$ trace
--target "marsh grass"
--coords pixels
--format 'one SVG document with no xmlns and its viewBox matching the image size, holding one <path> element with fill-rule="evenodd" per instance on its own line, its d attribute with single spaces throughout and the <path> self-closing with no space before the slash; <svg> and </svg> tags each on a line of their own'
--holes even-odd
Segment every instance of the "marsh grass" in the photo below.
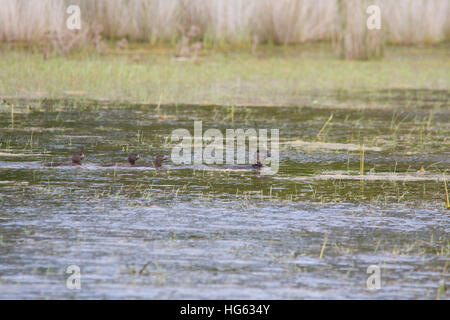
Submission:
<svg viewBox="0 0 450 320">
<path fill-rule="evenodd" d="M 327 44 L 276 48 L 265 47 L 267 54 L 266 59 L 259 59 L 250 54 L 243 52 L 233 54 L 211 49 L 204 54 L 203 63 L 175 62 L 170 55 L 159 55 L 156 48 L 149 50 L 144 61 L 138 65 L 129 65 L 127 56 L 115 54 L 101 56 L 96 53 L 75 53 L 66 58 L 59 57 L 43 60 L 40 54 L 23 48 L 0 52 L 0 83 L 2 90 L 0 98 L 12 97 L 37 98 L 45 105 L 55 98 L 62 99 L 60 103 L 74 105 L 75 100 L 79 108 L 89 105 L 89 99 L 127 103 L 149 103 L 159 105 L 160 112 L 165 104 L 191 104 L 235 106 L 235 110 L 243 106 L 292 105 L 313 105 L 319 108 L 355 108 L 355 104 L 345 102 L 345 96 L 341 98 L 338 93 L 345 90 L 347 96 L 352 96 L 354 92 L 366 92 L 370 90 L 393 90 L 399 87 L 445 90 L 449 87 L 448 71 L 450 67 L 445 47 L 437 48 L 431 53 L 425 49 L 415 49 L 393 48 L 388 50 L 389 54 L 383 61 L 340 61 L 327 52 Z M 381 105 L 372 99 L 363 99 L 357 108 Z M 394 118 L 392 130 L 397 131 L 401 125 L 401 119 Z M 324 90 L 332 90 L 332 95 L 323 95 Z M 229 111 L 228 117 L 235 117 L 234 113 Z M 161 111 L 161 121 L 165 117 Z M 392 107 L 387 103 L 386 108 Z"/>
</svg>

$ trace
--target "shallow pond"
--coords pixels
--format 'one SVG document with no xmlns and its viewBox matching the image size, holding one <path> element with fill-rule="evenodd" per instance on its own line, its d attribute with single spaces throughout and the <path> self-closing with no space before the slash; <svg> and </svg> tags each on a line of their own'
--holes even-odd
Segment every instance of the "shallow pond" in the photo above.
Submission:
<svg viewBox="0 0 450 320">
<path fill-rule="evenodd" d="M 440 281 L 449 281 L 450 211 L 446 210 L 444 173 L 450 166 L 450 107 L 447 93 L 401 91 L 366 95 L 353 99 L 338 96 L 354 107 L 333 108 L 317 106 L 291 107 L 259 107 L 108 105 L 86 101 L 27 101 L 1 102 L 0 114 L 0 298 L 48 299 L 84 298 L 217 299 L 359 299 L 436 299 Z M 194 120 L 203 120 L 203 130 L 215 128 L 223 132 L 229 128 L 280 129 L 280 169 L 275 176 L 263 176 L 251 170 L 222 170 L 220 166 L 202 165 L 177 165 L 168 160 L 163 172 L 151 168 L 103 168 L 102 163 L 125 162 L 128 153 L 134 151 L 141 155 L 140 163 L 151 163 L 157 154 L 171 155 L 170 135 L 173 129 L 186 128 L 192 132 Z M 82 149 L 87 157 L 82 167 L 46 168 L 41 163 L 51 161 L 68 161 L 72 153 Z M 66 287 L 68 265 L 78 265 L 81 271 L 81 290 L 71 290 Z M 371 264 L 380 268 L 381 289 L 369 290 L 366 285 Z M 359 108 L 359 102 L 368 100 L 376 107 Z M 448 298 L 442 291 L 440 299 Z"/>
</svg>

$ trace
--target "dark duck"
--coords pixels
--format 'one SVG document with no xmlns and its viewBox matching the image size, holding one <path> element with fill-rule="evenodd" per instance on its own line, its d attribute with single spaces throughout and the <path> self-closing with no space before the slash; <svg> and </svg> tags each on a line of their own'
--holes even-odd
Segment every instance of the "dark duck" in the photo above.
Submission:
<svg viewBox="0 0 450 320">
<path fill-rule="evenodd" d="M 163 155 L 159 155 L 155 158 L 154 162 L 154 166 L 157 170 L 158 169 L 162 168 L 163 161 L 168 159 L 167 158 L 167 157 Z"/>
<path fill-rule="evenodd" d="M 261 150 L 257 149 L 256 154 L 256 162 L 251 165 L 253 169 L 257 170 L 261 169 L 264 165 L 263 166 L 263 161 L 268 157 L 270 157 L 270 152 L 264 151 L 266 150 Z"/>
<path fill-rule="evenodd" d="M 72 161 L 70 162 L 52 162 L 44 164 L 44 166 L 49 167 L 69 166 L 81 166 L 82 164 L 82 159 L 83 161 L 85 157 L 84 153 L 80 151 L 75 153 L 72 156 Z"/>
<path fill-rule="evenodd" d="M 153 163 L 154 164 L 144 164 L 134 165 L 137 167 L 153 167 L 157 169 L 161 169 L 164 160 L 168 160 L 166 159 L 168 158 L 163 155 L 157 155 L 155 159 Z"/>
<path fill-rule="evenodd" d="M 128 162 L 126 163 L 105 164 L 101 165 L 104 167 L 110 167 L 114 166 L 125 167 L 132 167 L 137 166 L 136 163 L 136 161 L 140 158 L 139 154 L 135 153 L 131 153 L 128 157 Z"/>
<path fill-rule="evenodd" d="M 257 172 L 259 172 L 260 169 L 264 167 L 263 161 L 269 156 L 270 158 L 270 152 L 263 150 L 257 149 L 254 156 L 254 161 L 249 165 L 225 165 L 219 168 L 221 169 L 242 170 L 253 170 Z"/>
</svg>

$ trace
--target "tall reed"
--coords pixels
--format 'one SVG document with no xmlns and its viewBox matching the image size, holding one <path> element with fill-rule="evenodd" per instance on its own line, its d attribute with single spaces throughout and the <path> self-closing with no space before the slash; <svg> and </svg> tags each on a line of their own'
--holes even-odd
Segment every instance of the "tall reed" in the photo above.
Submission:
<svg viewBox="0 0 450 320">
<path fill-rule="evenodd" d="M 260 42 L 268 42 L 277 44 L 298 43 L 309 41 L 331 40 L 338 33 L 339 37 L 344 43 L 344 55 L 369 56 L 374 53 L 378 56 L 379 45 L 385 41 L 392 43 L 417 44 L 435 43 L 450 39 L 450 0 L 379 0 L 375 1 L 357 0 L 41 0 L 37 1 L 25 0 L 0 0 L 0 41 L 31 41 L 36 42 L 44 40 L 48 31 L 62 32 L 68 15 L 65 10 L 69 4 L 80 4 L 82 19 L 82 28 L 91 28 L 102 25 L 102 36 L 111 39 L 118 39 L 126 37 L 130 40 L 147 41 L 153 43 L 160 41 L 175 43 L 181 36 L 180 27 L 194 25 L 200 28 L 202 40 L 214 42 L 249 43 L 256 36 Z M 367 28 L 362 28 L 366 16 L 365 7 L 373 2 L 381 6 L 383 37 L 379 39 L 377 32 L 367 32 Z"/>
<path fill-rule="evenodd" d="M 336 29 L 336 35 L 334 39 L 334 43 L 341 58 L 348 59 L 365 59 L 379 58 L 383 56 L 384 52 L 385 37 L 383 28 L 370 30 L 366 24 L 368 17 L 366 10 L 371 4 L 377 4 L 380 8 L 380 3 L 375 1 L 357 0 L 337 0 L 338 10 Z"/>
</svg>

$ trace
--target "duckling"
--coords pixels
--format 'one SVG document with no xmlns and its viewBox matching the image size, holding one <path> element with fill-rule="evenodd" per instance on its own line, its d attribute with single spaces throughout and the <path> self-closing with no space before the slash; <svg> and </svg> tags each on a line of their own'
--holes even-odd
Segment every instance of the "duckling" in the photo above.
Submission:
<svg viewBox="0 0 450 320">
<path fill-rule="evenodd" d="M 139 154 L 133 153 L 131 153 L 128 157 L 128 163 L 123 165 L 126 166 L 134 166 L 136 165 L 136 161 L 140 158 Z"/>
<path fill-rule="evenodd" d="M 256 160 L 256 162 L 249 165 L 225 165 L 220 167 L 221 169 L 242 170 L 251 170 L 258 171 L 263 167 L 264 167 L 263 161 L 269 156 L 270 158 L 270 152 L 263 150 L 257 149 L 254 159 Z"/>
<path fill-rule="evenodd" d="M 264 166 L 262 162 L 269 156 L 270 158 L 270 152 L 263 150 L 264 151 L 260 151 L 260 149 L 257 149 L 256 154 L 256 163 L 254 163 L 251 165 L 253 169 L 257 169 L 256 170 L 260 169 Z"/>
<path fill-rule="evenodd" d="M 44 164 L 44 166 L 48 167 L 67 166 L 81 166 L 82 164 L 82 160 L 84 160 L 85 156 L 83 153 L 84 152 L 78 151 L 80 152 L 77 152 L 72 155 L 72 161 L 70 162 L 52 162 Z"/>
<path fill-rule="evenodd" d="M 136 160 L 140 158 L 139 154 L 135 153 L 131 153 L 128 157 L 128 163 L 124 163 L 106 164 L 100 166 L 105 167 L 110 167 L 114 166 L 125 167 L 132 167 L 136 166 Z"/>
<path fill-rule="evenodd" d="M 153 164 L 142 164 L 132 166 L 134 167 L 153 167 L 156 169 L 163 169 L 163 166 L 162 168 L 163 161 L 169 159 L 165 156 L 163 155 L 160 155 L 156 156 L 154 161 Z"/>
<path fill-rule="evenodd" d="M 159 155 L 155 158 L 154 163 L 154 167 L 158 169 L 158 168 L 162 168 L 162 165 L 163 161 L 169 159 L 164 155 Z"/>
</svg>

